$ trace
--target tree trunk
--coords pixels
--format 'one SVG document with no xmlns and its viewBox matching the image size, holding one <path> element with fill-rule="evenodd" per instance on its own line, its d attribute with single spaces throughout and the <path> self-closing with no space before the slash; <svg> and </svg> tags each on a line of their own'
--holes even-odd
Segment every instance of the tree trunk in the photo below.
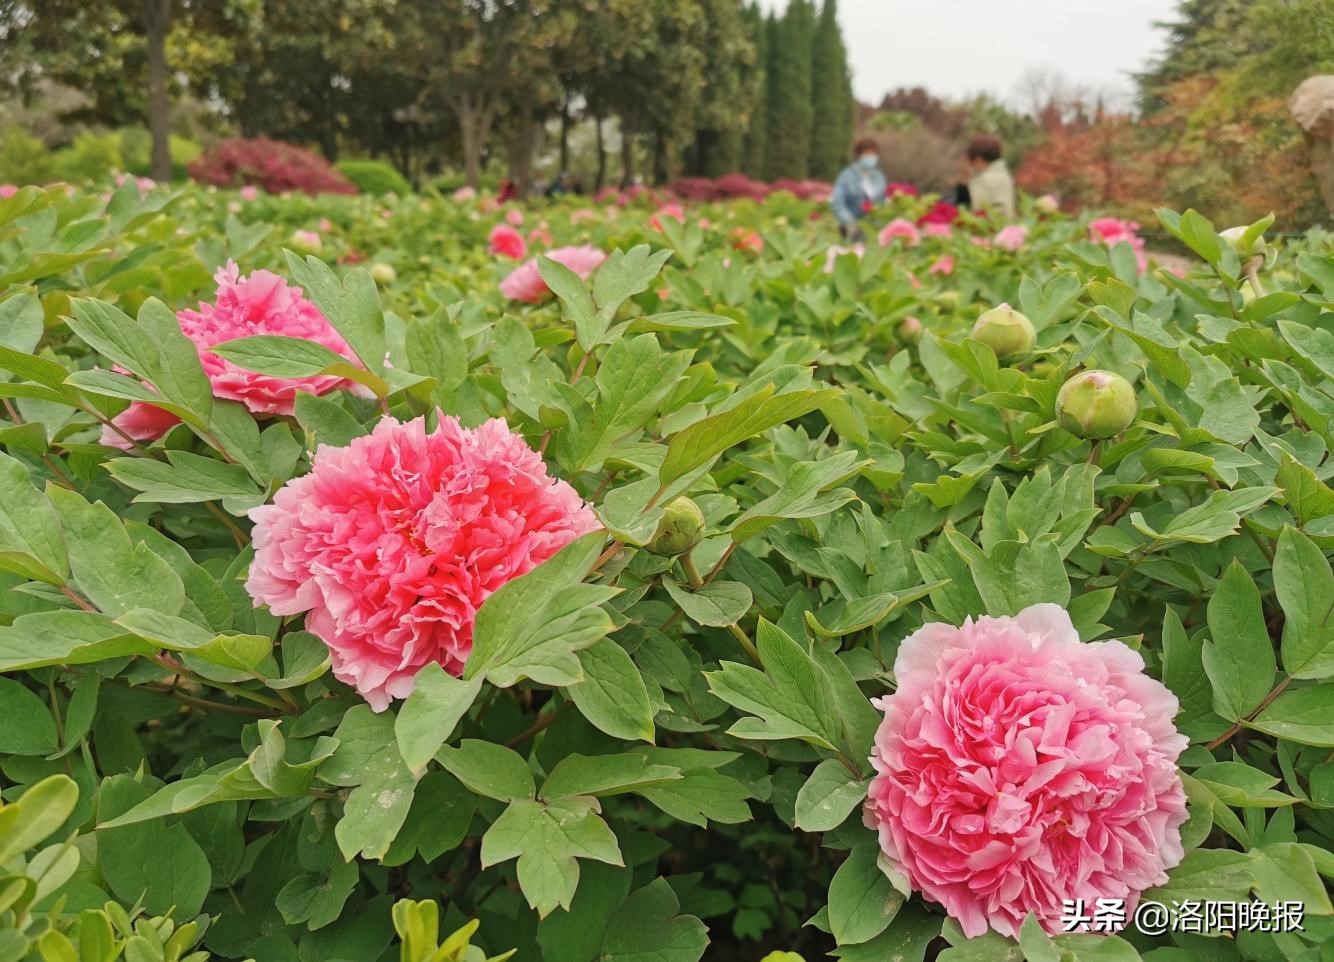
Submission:
<svg viewBox="0 0 1334 962">
<path fill-rule="evenodd" d="M 559 154 L 559 170 L 561 174 L 567 173 L 569 166 L 569 133 L 570 119 L 568 98 L 562 103 L 561 116 Z"/>
<path fill-rule="evenodd" d="M 480 185 L 481 153 L 485 132 L 484 128 L 485 112 L 476 106 L 469 100 L 462 100 L 454 104 L 460 127 L 465 174 L 467 185 L 476 190 Z"/>
<path fill-rule="evenodd" d="M 627 189 L 633 185 L 634 179 L 634 133 L 624 118 L 621 118 L 621 154 L 622 168 L 621 189 Z"/>
<path fill-rule="evenodd" d="M 149 124 L 152 140 L 151 175 L 155 180 L 168 181 L 172 174 L 169 134 L 170 130 L 165 42 L 169 26 L 171 0 L 142 0 L 142 8 L 149 73 Z"/>
<path fill-rule="evenodd" d="M 601 191 L 605 184 L 607 168 L 607 156 L 605 147 L 604 136 L 603 118 L 600 114 L 595 117 L 597 164 L 594 188 L 594 193 Z"/>
</svg>

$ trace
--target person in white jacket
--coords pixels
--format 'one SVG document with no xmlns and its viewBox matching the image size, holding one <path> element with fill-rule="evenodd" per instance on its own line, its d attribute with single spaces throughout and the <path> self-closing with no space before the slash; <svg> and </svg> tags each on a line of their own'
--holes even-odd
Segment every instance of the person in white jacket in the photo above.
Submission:
<svg viewBox="0 0 1334 962">
<path fill-rule="evenodd" d="M 1015 218 L 1016 210 L 1015 185 L 1008 167 L 1002 156 L 1002 144 L 997 138 L 990 136 L 979 136 L 972 140 L 967 149 L 967 161 L 972 173 L 968 186 L 970 208 L 977 213 L 992 209 L 1000 214 L 1007 223 Z"/>
</svg>

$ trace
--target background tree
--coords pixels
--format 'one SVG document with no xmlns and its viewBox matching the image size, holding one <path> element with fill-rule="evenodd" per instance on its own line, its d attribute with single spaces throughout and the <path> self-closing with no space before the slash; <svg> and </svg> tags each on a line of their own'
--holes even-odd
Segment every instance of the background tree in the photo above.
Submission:
<svg viewBox="0 0 1334 962">
<path fill-rule="evenodd" d="M 812 116 L 811 94 L 812 38 L 815 18 L 809 0 L 791 0 L 782 19 L 774 18 L 766 24 L 767 41 L 766 114 L 766 153 L 763 173 L 766 179 L 805 178 L 809 172 Z"/>
<path fill-rule="evenodd" d="M 852 93 L 844 43 L 837 20 L 837 0 L 824 0 L 818 26 L 813 37 L 811 79 L 812 117 L 809 177 L 832 181 L 846 160 L 847 151 L 851 143 L 855 103 Z"/>
</svg>

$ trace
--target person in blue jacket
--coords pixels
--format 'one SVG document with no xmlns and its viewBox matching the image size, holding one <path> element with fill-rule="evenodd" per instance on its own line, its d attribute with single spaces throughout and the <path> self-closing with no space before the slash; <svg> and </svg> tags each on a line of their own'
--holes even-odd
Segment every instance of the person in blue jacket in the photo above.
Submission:
<svg viewBox="0 0 1334 962">
<path fill-rule="evenodd" d="M 873 139 L 861 139 L 854 146 L 854 161 L 840 173 L 835 183 L 831 198 L 831 206 L 839 224 L 840 233 L 845 239 L 855 242 L 864 240 L 864 233 L 857 223 L 872 206 L 885 200 L 886 180 L 879 166 L 878 147 Z"/>
</svg>

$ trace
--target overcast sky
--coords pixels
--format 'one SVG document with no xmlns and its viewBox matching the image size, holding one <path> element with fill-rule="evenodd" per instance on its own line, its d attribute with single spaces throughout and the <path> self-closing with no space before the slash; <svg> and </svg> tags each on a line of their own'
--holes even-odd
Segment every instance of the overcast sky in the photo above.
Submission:
<svg viewBox="0 0 1334 962">
<path fill-rule="evenodd" d="M 888 90 L 922 85 L 935 94 L 956 97 L 985 92 L 1011 103 L 1019 100 L 1025 74 L 1035 70 L 1054 72 L 1080 84 L 1129 92 L 1130 77 L 1160 50 L 1163 32 L 1154 28 L 1154 21 L 1172 20 L 1177 0 L 838 0 L 838 11 L 848 49 L 855 93 L 862 102 L 877 103 Z M 787 0 L 759 0 L 763 9 L 784 10 Z"/>
</svg>

